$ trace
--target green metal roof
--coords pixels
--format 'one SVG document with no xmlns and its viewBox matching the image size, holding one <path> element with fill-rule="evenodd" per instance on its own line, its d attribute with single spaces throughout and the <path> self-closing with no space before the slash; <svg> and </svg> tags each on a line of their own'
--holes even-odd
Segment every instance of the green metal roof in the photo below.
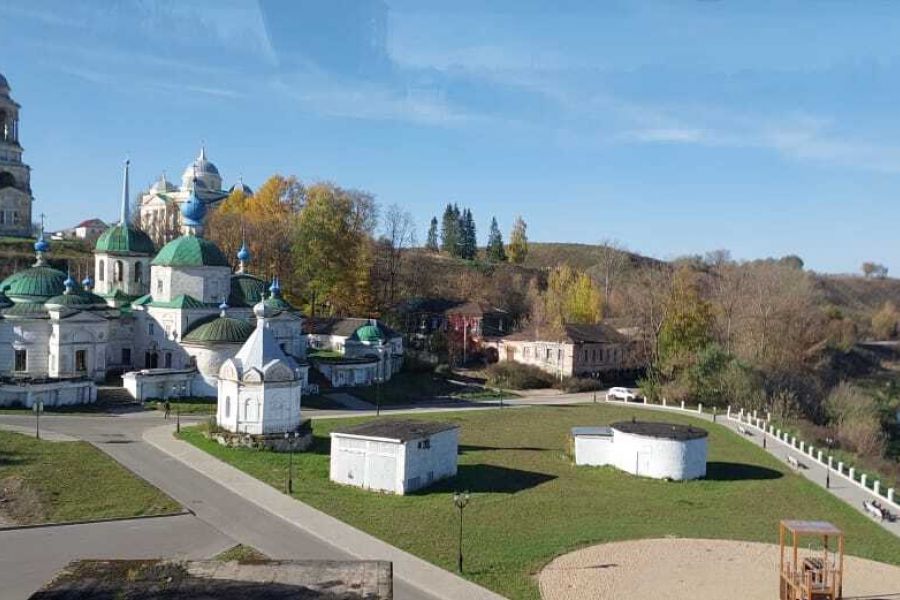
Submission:
<svg viewBox="0 0 900 600">
<path fill-rule="evenodd" d="M 381 341 L 385 338 L 378 326 L 369 324 L 360 327 L 354 332 L 354 337 L 360 341 L 365 342 L 376 342 Z"/>
<path fill-rule="evenodd" d="M 132 302 L 131 305 L 137 305 L 142 306 L 151 303 L 153 299 L 152 298 L 151 294 L 145 294 Z"/>
<path fill-rule="evenodd" d="M 147 305 L 152 307 L 163 308 L 188 309 L 205 309 L 217 307 L 215 303 L 205 303 L 189 295 L 182 294 L 169 301 L 161 301 L 151 300 Z"/>
<path fill-rule="evenodd" d="M 279 296 L 271 296 L 264 300 L 264 305 L 277 312 L 284 311 L 296 311 L 296 309 L 289 303 Z"/>
<path fill-rule="evenodd" d="M 183 337 L 183 341 L 187 343 L 206 344 L 226 343 L 233 344 L 241 344 L 247 340 L 254 331 L 254 326 L 245 320 L 224 316 L 218 316 L 211 320 L 203 320 L 191 328 Z"/>
<path fill-rule="evenodd" d="M 194 235 L 185 235 L 171 241 L 164 246 L 150 264 L 157 266 L 229 266 L 227 259 L 221 251 L 213 242 Z"/>
<path fill-rule="evenodd" d="M 43 301 L 63 293 L 65 289 L 64 282 L 68 276 L 63 272 L 45 265 L 36 265 L 11 275 L 0 283 L 0 290 L 7 296 L 15 302 Z"/>
<path fill-rule="evenodd" d="M 80 310 L 84 310 L 99 305 L 93 299 L 85 295 L 78 293 L 72 293 L 68 294 L 62 294 L 51 298 L 46 301 L 45 305 L 49 307 L 54 306 L 58 306 Z M 101 298 L 97 297 L 100 303 L 106 306 L 105 301 Z"/>
<path fill-rule="evenodd" d="M 267 283 L 261 279 L 252 275 L 246 274 L 236 274 L 231 276 L 230 287 L 230 292 L 227 304 L 233 307 L 250 307 L 258 303 L 264 298 L 267 287 Z"/>
<path fill-rule="evenodd" d="M 21 302 L 0 311 L 5 318 L 41 319 L 48 319 L 49 315 L 46 308 L 42 302 Z"/>
<path fill-rule="evenodd" d="M 95 251 L 116 254 L 141 254 L 152 255 L 155 251 L 155 247 L 149 236 L 144 232 L 131 225 L 118 224 L 107 229 L 98 239 L 95 246 Z"/>
</svg>

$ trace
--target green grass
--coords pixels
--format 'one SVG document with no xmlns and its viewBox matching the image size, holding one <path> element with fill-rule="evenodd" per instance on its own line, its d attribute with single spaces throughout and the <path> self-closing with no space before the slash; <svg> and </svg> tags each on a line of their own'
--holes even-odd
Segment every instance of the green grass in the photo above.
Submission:
<svg viewBox="0 0 900 600">
<path fill-rule="evenodd" d="M 86 442 L 50 442 L 15 433 L 0 431 L 0 493 L 6 500 L 2 510 L 16 522 L 22 524 L 75 521 L 172 513 L 181 509 L 179 505 L 154 487 L 132 474 L 101 451 Z"/>
<path fill-rule="evenodd" d="M 570 427 L 580 425 L 598 425 L 632 417 L 698 424 L 696 420 L 677 414 L 658 415 L 625 407 L 598 405 L 582 405 L 420 415 L 415 418 L 455 422 L 462 426 L 458 477 L 404 498 L 335 485 L 329 479 L 328 432 L 333 428 L 366 419 L 321 420 L 312 422 L 317 441 L 309 452 L 295 455 L 295 497 L 321 510 L 446 569 L 455 569 L 457 518 L 451 499 L 454 489 L 469 489 L 474 496 L 465 512 L 466 577 L 511 598 L 536 599 L 540 596 L 533 575 L 555 556 L 586 545 L 617 540 L 668 536 L 735 539 L 777 543 L 777 522 L 784 518 L 830 520 L 846 531 L 849 553 L 900 565 L 900 544 L 897 539 L 839 500 L 792 472 L 764 451 L 717 424 L 701 423 L 709 432 L 709 480 L 677 483 L 638 478 L 609 468 L 574 467 L 565 452 Z M 275 453 L 225 448 L 205 439 L 197 429 L 182 433 L 186 440 L 279 489 L 284 489 L 289 457 Z"/>
<path fill-rule="evenodd" d="M 380 386 L 381 406 L 404 405 L 443 400 L 462 399 L 465 394 L 481 393 L 485 391 L 476 386 L 464 386 L 452 383 L 443 377 L 429 372 L 410 372 L 402 371 L 390 377 L 392 378 Z M 375 385 L 350 389 L 349 393 L 375 405 L 379 391 Z"/>
<path fill-rule="evenodd" d="M 240 563 L 250 563 L 264 561 L 270 559 L 265 555 L 252 547 L 241 544 L 239 544 L 213 557 L 214 560 L 226 562 L 229 561 L 236 561 Z"/>
</svg>

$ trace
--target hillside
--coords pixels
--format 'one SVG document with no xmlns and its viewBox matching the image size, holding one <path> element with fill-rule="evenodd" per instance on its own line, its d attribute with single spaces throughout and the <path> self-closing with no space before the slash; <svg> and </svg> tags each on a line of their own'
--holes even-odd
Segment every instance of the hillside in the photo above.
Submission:
<svg viewBox="0 0 900 600">
<path fill-rule="evenodd" d="M 571 243 L 542 243 L 530 242 L 528 255 L 525 265 L 529 267 L 540 268 L 551 268 L 561 263 L 565 263 L 577 269 L 591 272 L 598 270 L 604 261 L 605 247 L 598 245 Z M 659 264 L 661 261 L 632 252 L 612 250 L 618 252 L 624 264 L 633 267 L 651 264 Z"/>
<path fill-rule="evenodd" d="M 91 246 L 80 241 L 72 240 L 51 242 L 51 250 L 46 256 L 50 265 L 61 270 L 71 269 L 72 275 L 79 280 L 89 274 L 93 274 L 93 259 Z M 35 262 L 34 239 L 8 238 L 0 238 L 0 280 L 17 271 L 31 266 Z"/>
<path fill-rule="evenodd" d="M 871 279 L 860 276 L 815 274 L 816 286 L 821 295 L 824 302 L 839 308 L 848 315 L 854 317 L 861 317 L 869 315 L 883 306 L 885 302 L 891 302 L 900 307 L 900 279 L 891 278 L 879 279 Z"/>
</svg>

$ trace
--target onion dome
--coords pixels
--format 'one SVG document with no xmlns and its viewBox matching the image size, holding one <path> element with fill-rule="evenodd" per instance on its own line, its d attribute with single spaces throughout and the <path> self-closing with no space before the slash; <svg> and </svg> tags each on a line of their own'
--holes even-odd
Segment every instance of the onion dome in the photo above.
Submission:
<svg viewBox="0 0 900 600">
<path fill-rule="evenodd" d="M 100 253 L 134 255 L 134 254 L 151 255 L 155 252 L 155 247 L 151 239 L 146 233 L 132 225 L 124 225 L 120 223 L 109 228 L 99 237 L 95 245 L 95 252 Z"/>
<path fill-rule="evenodd" d="M 166 179 L 165 174 L 162 174 L 159 180 L 153 183 L 150 188 L 150 192 L 156 194 L 164 193 L 168 193 L 177 191 L 177 186 Z"/>
<path fill-rule="evenodd" d="M 221 189 L 221 177 L 216 166 L 206 158 L 205 147 L 201 147 L 198 157 L 186 167 L 182 176 L 182 180 L 183 188 L 187 189 L 198 185 L 202 188 L 213 190 L 217 190 Z"/>
<path fill-rule="evenodd" d="M 185 202 L 181 204 L 180 209 L 183 219 L 185 225 L 195 227 L 201 225 L 206 212 L 206 205 L 197 195 L 196 188 L 193 188 L 189 197 Z"/>
<path fill-rule="evenodd" d="M 92 290 L 94 286 L 94 279 L 89 275 L 83 279 L 81 283 L 83 288 L 88 291 Z"/>
<path fill-rule="evenodd" d="M 65 282 L 67 275 L 63 272 L 46 265 L 36 265 L 11 275 L 0 283 L 0 290 L 14 302 L 43 302 L 52 297 L 63 294 L 65 290 Z"/>
<path fill-rule="evenodd" d="M 264 302 L 265 306 L 270 309 L 273 314 L 283 311 L 295 311 L 296 309 L 289 303 L 281 297 L 281 289 L 279 280 L 276 276 L 273 280 L 269 288 L 270 294 L 269 298 L 265 299 Z"/>
<path fill-rule="evenodd" d="M 233 193 L 239 191 L 246 196 L 250 196 L 254 193 L 252 189 L 244 183 L 241 177 L 238 182 L 229 189 L 229 193 Z"/>
<path fill-rule="evenodd" d="M 251 307 L 265 298 L 267 286 L 265 281 L 252 275 L 244 273 L 233 274 L 230 281 L 230 291 L 228 301 L 228 305 L 236 307 Z"/>
<path fill-rule="evenodd" d="M 219 248 L 212 242 L 203 238 L 192 235 L 185 235 L 169 242 L 161 249 L 152 262 L 152 266 L 230 266 L 226 258 Z"/>
<path fill-rule="evenodd" d="M 34 245 L 34 250 L 39 253 L 44 253 L 48 252 L 50 248 L 50 244 L 44 237 L 42 232 L 39 238 Z"/>
<path fill-rule="evenodd" d="M 247 248 L 244 242 L 241 247 L 237 253 L 237 257 L 240 262 L 247 262 L 251 259 L 251 254 Z"/>
<path fill-rule="evenodd" d="M 353 337 L 359 341 L 364 342 L 382 342 L 385 338 L 384 334 L 378 326 L 373 324 L 368 324 L 360 327 L 355 331 Z"/>
<path fill-rule="evenodd" d="M 194 325 L 183 337 L 182 341 L 187 344 L 207 345 L 214 344 L 243 344 L 253 332 L 254 327 L 246 320 L 225 316 L 225 308 L 222 315 L 211 319 L 207 318 Z"/>
</svg>

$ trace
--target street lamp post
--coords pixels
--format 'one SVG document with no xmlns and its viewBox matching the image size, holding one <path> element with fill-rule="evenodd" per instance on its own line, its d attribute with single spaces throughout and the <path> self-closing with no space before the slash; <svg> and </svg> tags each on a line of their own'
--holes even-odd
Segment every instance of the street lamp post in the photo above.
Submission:
<svg viewBox="0 0 900 600">
<path fill-rule="evenodd" d="M 297 439 L 300 433 L 294 431 L 292 436 L 290 432 L 285 432 L 284 439 L 288 442 L 289 450 L 289 466 L 287 484 L 287 491 L 288 495 L 292 495 L 293 491 L 293 457 L 296 439 Z"/>
<path fill-rule="evenodd" d="M 33 409 L 35 413 L 36 419 L 36 439 L 40 440 L 40 429 L 39 425 L 40 415 L 44 409 L 44 405 L 42 401 L 39 400 L 33 404 Z"/>
<path fill-rule="evenodd" d="M 466 491 L 464 492 L 455 492 L 453 496 L 453 501 L 459 512 L 458 550 L 458 559 L 457 564 L 459 573 L 462 573 L 463 569 L 463 511 L 470 499 L 470 494 Z"/>
<path fill-rule="evenodd" d="M 826 471 L 826 489 L 830 489 L 830 478 L 831 464 L 831 460 L 829 459 L 827 464 Z M 832 453 L 832 448 L 834 444 L 834 439 L 830 436 L 826 438 L 826 444 L 829 450 L 829 455 L 833 454 Z"/>
<path fill-rule="evenodd" d="M 380 416 L 381 393 L 381 389 L 382 377 L 380 376 L 376 376 L 376 416 Z"/>
</svg>

